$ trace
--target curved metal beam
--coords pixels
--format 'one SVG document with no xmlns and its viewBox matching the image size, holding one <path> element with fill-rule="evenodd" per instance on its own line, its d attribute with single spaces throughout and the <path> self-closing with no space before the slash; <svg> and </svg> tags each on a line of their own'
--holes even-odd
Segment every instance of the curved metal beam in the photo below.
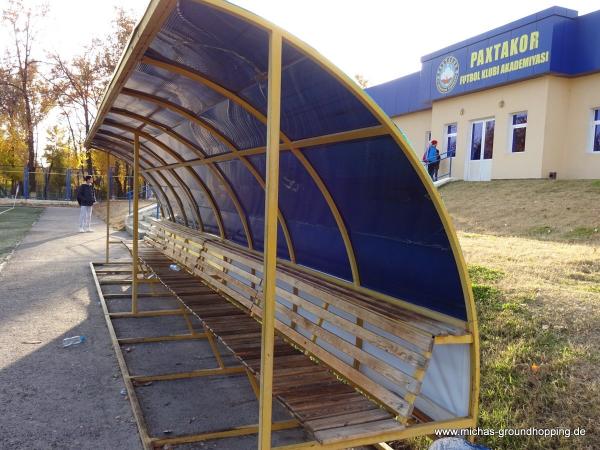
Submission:
<svg viewBox="0 0 600 450">
<path fill-rule="evenodd" d="M 156 196 L 157 201 L 157 205 L 159 206 L 162 213 L 163 217 L 167 217 L 164 210 L 163 202 L 166 202 L 166 197 L 160 186 L 153 177 L 146 177 L 142 172 L 141 177 L 150 185 Z M 121 152 L 114 149 L 107 149 L 97 148 L 97 150 L 102 151 L 122 161 L 127 163 L 127 159 L 123 155 Z"/>
<path fill-rule="evenodd" d="M 178 161 L 183 162 L 179 154 L 162 142 L 153 136 L 136 128 L 121 124 L 120 122 L 109 119 L 105 119 L 104 124 L 116 128 L 136 134 L 153 143 Z M 221 238 L 225 238 L 226 236 L 221 214 L 212 194 L 200 177 L 191 167 L 185 167 L 186 172 L 196 181 L 208 199 L 216 219 L 217 224 L 219 229 Z"/>
<path fill-rule="evenodd" d="M 120 144 L 109 140 L 105 140 L 102 136 L 99 136 L 100 144 L 99 146 L 96 140 L 94 140 L 94 146 L 101 150 L 111 152 L 120 156 L 121 159 L 130 164 L 132 164 L 133 160 L 127 150 L 123 149 Z M 175 221 L 175 215 L 167 195 L 162 188 L 159 182 L 153 177 L 148 177 L 151 181 L 156 187 L 157 191 L 157 195 L 159 194 L 163 197 L 171 218 Z M 108 148 L 103 148 L 104 144 L 108 146 Z M 167 217 L 166 216 L 163 209 L 163 216 Z"/>
<path fill-rule="evenodd" d="M 159 175 L 171 191 L 182 213 L 186 226 L 189 226 L 189 220 L 187 216 L 185 208 L 181 200 L 174 187 L 164 174 L 158 172 Z M 133 141 L 124 137 L 106 130 L 99 129 L 97 133 L 98 135 L 118 140 L 128 144 L 133 145 Z M 140 143 L 140 148 L 144 149 L 151 156 L 158 161 L 164 161 L 159 157 L 150 149 L 149 149 L 144 145 Z M 176 181 L 183 185 L 182 181 L 175 173 L 167 172 L 174 177 Z M 192 209 L 194 208 L 194 202 L 193 202 L 190 193 L 188 200 Z M 149 166 L 153 165 L 147 159 L 140 155 L 140 159 L 145 161 Z M 201 229 L 203 229 L 201 219 L 196 211 L 195 217 L 200 220 Z"/>
<path fill-rule="evenodd" d="M 292 141 L 284 132 L 280 132 L 280 137 L 283 143 L 289 146 L 292 153 L 306 170 L 321 193 L 328 206 L 337 226 L 345 246 L 352 274 L 353 282 L 356 285 L 360 285 L 360 276 L 357 262 L 354 250 L 347 227 L 333 198 L 322 179 L 312 165 L 300 150 L 293 145 Z M 208 87 L 238 105 L 257 120 L 266 125 L 267 121 L 267 117 L 248 102 L 232 91 L 214 82 L 201 73 L 182 67 L 171 62 L 167 62 L 144 56 L 142 62 L 182 76 Z M 225 137 L 221 135 L 220 139 L 224 142 L 229 142 Z M 215 128 L 210 125 L 209 131 L 214 132 Z M 199 119 L 201 123 L 206 122 Z"/>
<path fill-rule="evenodd" d="M 180 106 L 156 96 L 139 91 L 126 88 L 121 91 L 121 94 L 159 105 L 179 115 L 212 133 L 216 138 L 226 145 L 233 154 L 237 154 L 239 151 L 236 146 L 211 125 L 205 121 L 200 119 L 192 112 Z M 282 214 L 280 209 L 278 209 L 278 218 L 286 240 L 291 261 L 296 262 L 295 252 L 287 224 Z M 265 182 L 263 178 L 249 161 L 238 155 L 238 158 L 242 163 L 252 174 L 263 189 L 265 189 Z"/>
<path fill-rule="evenodd" d="M 186 212 L 185 208 L 182 203 L 173 186 L 165 176 L 158 171 L 159 175 L 170 189 L 182 213 L 186 225 L 189 225 L 189 221 Z M 99 129 L 96 134 L 118 140 L 133 146 L 133 141 L 124 137 L 106 130 Z M 157 161 L 164 161 L 144 145 L 139 145 Z M 183 182 L 177 175 L 171 171 L 169 173 L 182 185 L 184 186 Z M 190 201 L 190 207 L 193 209 L 194 202 L 193 201 L 190 194 L 188 201 Z M 196 209 L 196 216 L 200 221 L 201 229 L 203 225 Z M 146 158 L 141 157 L 148 165 L 152 165 Z"/>
<path fill-rule="evenodd" d="M 93 142 L 92 147 L 117 157 L 130 165 L 133 161 L 125 151 L 121 151 L 119 147 L 114 147 L 115 143 L 106 143 L 106 149 L 102 143 Z M 174 219 L 174 214 L 168 198 L 163 190 L 161 186 L 151 174 L 142 174 L 142 177 L 146 179 L 152 186 L 156 193 L 157 197 L 161 196 L 162 200 L 158 203 L 164 202 L 169 212 L 170 216 Z M 160 205 L 164 217 L 166 217 L 162 204 Z"/>
<path fill-rule="evenodd" d="M 115 108 L 111 108 L 108 112 L 136 120 L 161 131 L 187 147 L 197 155 L 201 159 L 205 159 L 207 155 L 202 149 L 167 126 L 157 121 L 135 113 L 125 109 Z M 235 207 L 246 236 L 249 250 L 254 248 L 252 236 L 248 224 L 246 214 L 243 209 L 237 195 L 230 184 L 224 176 L 218 166 L 211 164 L 207 164 L 207 168 L 223 186 Z M 178 154 L 176 158 L 180 159 Z"/>
</svg>

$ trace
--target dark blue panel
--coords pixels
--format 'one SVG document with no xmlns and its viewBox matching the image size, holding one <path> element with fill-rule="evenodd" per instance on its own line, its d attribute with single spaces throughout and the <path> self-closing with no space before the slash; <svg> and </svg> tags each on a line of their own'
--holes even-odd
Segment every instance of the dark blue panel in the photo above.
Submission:
<svg viewBox="0 0 600 450">
<path fill-rule="evenodd" d="M 179 168 L 174 170 L 179 176 L 183 182 L 189 189 L 197 205 L 204 228 L 205 232 L 211 233 L 216 235 L 220 235 L 219 229 L 214 211 L 205 193 L 201 188 L 198 182 L 193 175 L 191 169 L 185 168 Z M 179 193 L 181 191 L 180 198 L 188 198 L 181 187 Z M 195 217 L 192 213 L 188 215 L 188 219 L 192 219 Z"/>
<path fill-rule="evenodd" d="M 245 149 L 265 145 L 266 126 L 253 117 L 243 109 L 216 92 L 202 84 L 184 76 L 145 64 L 140 64 L 137 69 L 128 80 L 125 87 L 153 95 L 179 106 L 209 123 L 222 134 L 239 149 Z"/>
<path fill-rule="evenodd" d="M 223 143 L 216 138 L 205 128 L 199 126 L 191 122 L 184 121 L 174 129 L 175 132 L 187 139 L 193 142 L 204 151 L 205 154 L 212 155 L 220 154 L 229 152 L 229 148 Z"/>
<path fill-rule="evenodd" d="M 460 318 L 466 319 L 464 298 L 456 265 L 443 225 L 422 183 L 405 157 L 391 138 L 382 137 L 369 140 L 308 149 L 304 152 L 328 187 L 348 227 L 356 254 L 362 284 L 367 287 L 422 306 Z"/>
<path fill-rule="evenodd" d="M 214 106 L 200 116 L 213 126 L 229 139 L 238 149 L 242 150 L 266 145 L 266 126 L 261 122 L 252 116 L 241 107 L 234 103 L 228 100 L 224 101 Z"/>
<path fill-rule="evenodd" d="M 265 73 L 268 67 L 268 33 L 242 20 L 204 5 L 189 1 L 179 1 L 177 7 L 150 46 L 152 50 L 169 59 L 188 66 L 206 75 L 231 90 L 238 92 Z"/>
<path fill-rule="evenodd" d="M 238 159 L 221 162 L 216 164 L 221 170 L 227 180 L 229 181 L 237 195 L 239 200 L 247 214 L 248 223 L 253 239 L 255 251 L 264 251 L 264 206 L 265 196 L 264 191 L 250 172 Z M 282 231 L 278 229 L 278 257 L 290 260 L 285 240 Z M 256 169 L 264 172 L 264 167 L 256 166 Z"/>
<path fill-rule="evenodd" d="M 217 177 L 214 172 L 219 170 L 216 166 L 211 170 L 205 165 L 192 167 L 193 169 L 200 177 L 213 196 L 221 215 L 226 233 L 226 238 L 246 247 L 248 245 L 242 222 L 240 218 L 233 202 L 222 183 Z"/>
<path fill-rule="evenodd" d="M 282 213 L 286 220 L 296 254 L 297 263 L 329 274 L 347 280 L 352 281 L 351 271 L 347 253 L 337 225 L 328 206 L 313 180 L 291 152 L 281 152 L 280 159 L 279 202 Z M 265 168 L 265 155 L 257 155 L 249 158 L 257 167 Z"/>
<path fill-rule="evenodd" d="M 153 95 L 176 104 L 197 114 L 201 113 L 215 104 L 223 100 L 223 97 L 210 89 L 186 77 L 146 64 L 140 64 L 130 77 L 125 85 L 125 87 Z"/>
<path fill-rule="evenodd" d="M 314 61 L 306 57 L 302 57 L 291 64 L 283 67 L 282 84 L 281 130 L 292 140 L 296 140 L 372 126 L 379 123 L 375 118 L 346 87 Z M 267 102 L 267 79 L 246 88 L 240 95 L 246 99 L 265 115 Z M 283 52 L 298 57 L 298 51 L 288 43 L 284 42 Z"/>
</svg>

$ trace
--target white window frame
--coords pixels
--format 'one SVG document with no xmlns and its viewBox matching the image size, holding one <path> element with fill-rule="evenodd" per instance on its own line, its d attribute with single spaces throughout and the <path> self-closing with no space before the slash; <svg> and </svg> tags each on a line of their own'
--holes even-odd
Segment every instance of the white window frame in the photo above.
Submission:
<svg viewBox="0 0 600 450">
<path fill-rule="evenodd" d="M 444 125 L 444 152 L 447 156 L 448 148 L 448 138 L 453 137 L 455 138 L 457 145 L 455 149 L 455 153 L 454 157 L 456 156 L 456 152 L 458 148 L 457 134 L 458 130 L 458 126 L 457 122 L 452 122 L 454 123 L 449 123 Z M 452 125 L 453 125 L 455 126 L 456 130 L 454 133 L 448 133 L 448 127 Z"/>
<path fill-rule="evenodd" d="M 522 152 L 513 152 L 513 148 L 514 130 L 516 129 L 523 128 L 527 129 L 529 119 L 528 115 L 528 111 L 516 111 L 518 112 L 511 113 L 509 117 L 510 117 L 509 124 L 509 138 L 508 153 L 513 154 L 523 154 L 526 150 L 526 146 Z M 519 114 L 527 114 L 527 121 L 523 124 L 513 124 L 514 115 L 515 116 Z"/>
<path fill-rule="evenodd" d="M 592 108 L 591 113 L 591 130 L 589 136 L 588 148 L 589 148 L 588 152 L 594 154 L 600 154 L 600 151 L 594 151 L 594 147 L 595 131 L 596 126 L 600 126 L 600 106 L 598 107 Z M 599 111 L 599 119 L 595 120 L 596 111 Z"/>
</svg>

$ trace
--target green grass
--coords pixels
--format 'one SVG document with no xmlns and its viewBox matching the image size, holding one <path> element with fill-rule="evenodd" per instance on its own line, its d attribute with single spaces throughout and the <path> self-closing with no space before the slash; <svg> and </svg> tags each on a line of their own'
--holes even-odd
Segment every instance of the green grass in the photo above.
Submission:
<svg viewBox="0 0 600 450">
<path fill-rule="evenodd" d="M 600 232 L 600 227 L 578 227 L 574 229 L 567 232 L 563 234 L 563 237 L 568 240 L 587 240 Z"/>
<path fill-rule="evenodd" d="M 29 230 L 32 225 L 43 212 L 43 208 L 15 207 L 17 208 L 0 215 L 0 262 L 2 262 Z M 6 209 L 2 208 L 0 212 Z"/>
<path fill-rule="evenodd" d="M 483 266 L 477 265 L 469 265 L 468 269 L 470 277 L 473 283 L 496 282 L 500 280 L 504 275 L 503 271 L 488 268 Z"/>
<path fill-rule="evenodd" d="M 478 311 L 481 339 L 481 405 L 479 427 L 493 429 L 534 427 L 539 428 L 560 426 L 560 417 L 561 402 L 567 389 L 568 372 L 576 361 L 584 356 L 561 332 L 550 325 L 552 318 L 541 316 L 535 308 L 535 292 L 523 292 L 510 294 L 493 285 L 501 278 L 499 271 L 479 266 L 470 266 L 469 270 L 474 280 L 479 282 L 472 285 Z M 547 449 L 569 448 L 573 442 L 564 437 L 546 438 L 531 436 L 489 436 L 479 438 L 478 442 L 495 449 L 541 448 Z M 478 284 L 487 279 L 489 284 Z"/>
</svg>

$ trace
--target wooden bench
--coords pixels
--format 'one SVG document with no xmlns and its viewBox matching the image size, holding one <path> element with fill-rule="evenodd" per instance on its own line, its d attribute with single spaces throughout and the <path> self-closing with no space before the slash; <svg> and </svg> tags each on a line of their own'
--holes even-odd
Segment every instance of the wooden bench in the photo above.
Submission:
<svg viewBox="0 0 600 450">
<path fill-rule="evenodd" d="M 320 443 L 328 443 L 401 429 L 414 422 L 431 420 L 414 409 L 414 402 L 419 395 L 432 353 L 434 342 L 469 342 L 465 329 L 429 318 L 334 282 L 326 277 L 279 263 L 277 270 L 276 330 L 273 393 Z M 160 279 L 245 366 L 258 378 L 260 369 L 262 300 L 262 260 L 260 254 L 171 222 L 155 220 L 139 251 L 140 261 Z M 173 260 L 185 270 L 176 273 L 168 268 Z M 195 279 L 199 288 L 191 294 L 189 286 Z"/>
</svg>

